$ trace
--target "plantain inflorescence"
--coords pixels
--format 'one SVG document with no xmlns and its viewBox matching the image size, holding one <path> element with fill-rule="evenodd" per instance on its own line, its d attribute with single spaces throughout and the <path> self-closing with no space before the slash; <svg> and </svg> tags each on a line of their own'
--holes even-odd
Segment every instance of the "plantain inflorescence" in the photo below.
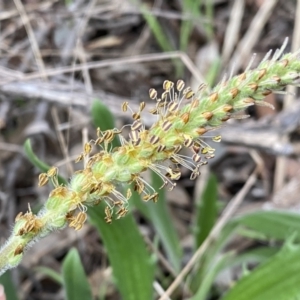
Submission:
<svg viewBox="0 0 300 300">
<path fill-rule="evenodd" d="M 142 121 L 141 114 L 146 105 L 142 101 L 138 112 L 132 112 L 133 122 L 130 126 L 129 139 L 125 139 L 117 129 L 102 131 L 98 128 L 97 133 L 97 138 L 85 144 L 83 151 L 79 156 L 76 161 L 86 160 L 84 169 L 76 172 L 66 186 L 59 185 L 57 177 L 58 170 L 54 167 L 39 176 L 39 185 L 43 186 L 50 180 L 55 187 L 50 194 L 44 206 L 36 216 L 29 207 L 27 212 L 18 214 L 10 237 L 0 250 L 0 275 L 10 268 L 17 266 L 20 262 L 26 249 L 40 239 L 56 229 L 61 229 L 68 225 L 76 230 L 81 229 L 87 218 L 86 211 L 88 206 L 94 206 L 102 201 L 106 201 L 105 216 L 106 223 L 111 223 L 114 215 L 118 218 L 125 216 L 128 211 L 128 202 L 132 194 L 130 187 L 124 195 L 120 192 L 118 187 L 124 183 L 131 183 L 134 190 L 139 193 L 144 201 L 158 201 L 158 193 L 143 178 L 141 174 L 146 170 L 150 169 L 161 177 L 163 183 L 162 187 L 167 186 L 172 189 L 181 175 L 179 166 L 183 166 L 191 170 L 191 180 L 195 179 L 200 173 L 200 167 L 213 157 L 215 150 L 200 138 L 206 133 L 218 127 L 226 121 L 232 118 L 240 118 L 239 112 L 247 107 L 255 104 L 271 106 L 263 100 L 269 93 L 279 91 L 291 84 L 295 86 L 300 75 L 300 63 L 298 53 L 289 53 L 282 56 L 284 46 L 271 57 L 270 51 L 256 69 L 247 68 L 244 73 L 222 81 L 209 93 L 204 84 L 200 85 L 197 91 L 193 91 L 190 87 L 186 87 L 183 80 L 178 80 L 176 84 L 167 80 L 163 84 L 163 92 L 160 96 L 155 89 L 150 89 L 149 96 L 155 103 L 155 107 L 149 111 L 158 119 L 150 128 L 146 128 Z M 119 136 L 121 146 L 111 150 L 111 143 L 115 136 Z M 188 157 L 179 153 L 182 148 L 190 148 L 192 155 Z M 100 151 L 94 155 L 90 156 L 93 146 L 99 146 Z M 124 113 L 130 108 L 127 101 L 121 106 Z M 221 136 L 216 136 L 211 139 L 216 142 L 221 141 Z M 170 166 L 165 163 L 168 159 Z"/>
</svg>

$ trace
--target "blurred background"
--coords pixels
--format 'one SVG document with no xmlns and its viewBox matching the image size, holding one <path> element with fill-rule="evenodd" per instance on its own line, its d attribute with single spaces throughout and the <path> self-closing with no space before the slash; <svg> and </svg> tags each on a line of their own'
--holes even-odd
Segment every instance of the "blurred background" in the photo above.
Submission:
<svg viewBox="0 0 300 300">
<path fill-rule="evenodd" d="M 82 164 L 74 164 L 85 142 L 96 137 L 96 126 L 104 128 L 110 124 L 119 128 L 132 122 L 131 113 L 121 111 L 122 102 L 128 101 L 131 108 L 137 112 L 140 102 L 146 102 L 148 111 L 155 106 L 149 98 L 149 89 L 154 88 L 161 93 L 163 80 L 175 81 L 182 79 L 195 90 L 202 81 L 212 87 L 225 77 L 243 72 L 256 52 L 252 67 L 256 67 L 269 50 L 280 48 L 287 36 L 286 53 L 300 49 L 300 0 L 161 0 L 149 1 L 127 0 L 44 0 L 10 1 L 0 0 L 0 237 L 1 245 L 8 238 L 16 215 L 21 211 L 27 212 L 29 202 L 33 212 L 40 209 L 51 191 L 51 186 L 38 188 L 38 176 L 42 167 L 34 159 L 34 155 L 46 164 L 58 166 L 60 175 L 68 179 Z M 300 219 L 299 124 L 300 109 L 297 90 L 289 87 L 288 94 L 270 94 L 266 100 L 276 108 L 252 107 L 245 113 L 251 118 L 230 121 L 226 126 L 217 129 L 215 134 L 221 134 L 223 142 L 211 145 L 216 149 L 215 158 L 202 168 L 200 178 L 191 182 L 189 170 L 182 169 L 182 176 L 173 192 L 160 190 L 159 204 L 145 203 L 138 199 L 133 201 L 131 213 L 122 220 L 114 220 L 112 225 L 102 224 L 92 212 L 89 222 L 79 231 L 68 228 L 50 235 L 31 248 L 18 268 L 0 278 L 10 299 L 122 299 L 139 300 L 158 299 L 177 277 L 196 252 L 197 259 L 167 299 L 298 299 L 297 283 L 300 275 Z M 148 127 L 155 121 L 154 116 L 145 112 L 142 118 Z M 144 174 L 155 188 L 161 185 L 152 174 Z M 237 204 L 224 215 L 224 207 Z M 220 228 L 212 234 L 211 229 L 221 222 Z"/>
</svg>

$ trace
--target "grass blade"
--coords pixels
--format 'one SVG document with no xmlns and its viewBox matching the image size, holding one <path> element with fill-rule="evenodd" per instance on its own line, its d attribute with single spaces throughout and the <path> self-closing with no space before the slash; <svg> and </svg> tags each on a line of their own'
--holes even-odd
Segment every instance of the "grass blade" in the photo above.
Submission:
<svg viewBox="0 0 300 300">
<path fill-rule="evenodd" d="M 102 131 L 115 128 L 114 116 L 113 115 L 106 105 L 104 104 L 99 100 L 94 100 L 92 104 L 91 114 L 93 122 L 95 126 L 95 127 L 99 127 Z M 116 136 L 112 142 L 112 146 L 113 148 L 121 145 L 118 137 Z"/>
<path fill-rule="evenodd" d="M 234 253 L 230 252 L 225 254 L 224 254 L 215 260 L 214 264 L 212 265 L 206 274 L 206 275 L 200 285 L 198 290 L 195 295 L 190 299 L 192 300 L 203 300 L 207 299 L 209 292 L 214 281 L 214 280 L 218 274 L 224 267 L 227 263 L 227 261 L 232 259 Z"/>
<path fill-rule="evenodd" d="M 215 175 L 211 175 L 208 181 L 205 189 L 201 198 L 201 200 L 197 208 L 197 214 L 195 228 L 195 237 L 196 247 L 200 246 L 206 238 L 214 225 L 217 218 L 217 180 Z"/>
<path fill-rule="evenodd" d="M 180 267 L 182 254 L 182 250 L 179 239 L 174 226 L 171 221 L 171 217 L 168 208 L 165 195 L 165 189 L 160 189 L 162 182 L 159 176 L 153 172 L 151 173 L 152 179 L 152 186 L 159 194 L 159 198 L 157 203 L 149 202 L 144 204 L 139 197 L 133 200 L 136 206 L 143 213 L 146 218 L 150 220 L 154 227 L 160 239 L 168 257 L 175 271 L 179 271 Z"/>
<path fill-rule="evenodd" d="M 29 139 L 27 139 L 24 144 L 24 150 L 26 155 L 30 162 L 42 172 L 47 172 L 50 168 L 52 166 L 50 166 L 39 159 L 34 153 L 32 149 L 31 144 Z M 58 180 L 59 184 L 66 185 L 67 183 L 67 181 L 62 177 L 58 175 Z"/>
<path fill-rule="evenodd" d="M 77 250 L 73 248 L 68 253 L 66 257 L 63 262 L 62 269 L 63 276 L 64 286 L 66 292 L 66 296 L 68 300 L 83 300 L 81 299 L 89 300 L 93 300 L 91 291 L 90 286 L 85 273 Z"/>
<path fill-rule="evenodd" d="M 11 278 L 11 272 L 9 271 L 5 272 L 0 278 L 0 284 L 2 284 L 4 288 L 6 295 L 7 300 L 19 300 L 16 290 L 16 287 L 13 282 Z"/>
<path fill-rule="evenodd" d="M 50 278 L 57 283 L 61 285 L 63 285 L 63 278 L 61 274 L 47 267 L 37 267 L 36 270 L 40 273 L 45 275 Z"/>
<path fill-rule="evenodd" d="M 136 223 L 133 218 L 132 214 L 128 214 L 123 218 L 109 225 L 104 220 L 104 207 L 100 204 L 99 206 L 89 209 L 88 214 L 92 223 L 99 231 L 105 245 L 117 284 L 122 295 L 122 299 L 126 300 L 153 299 L 153 290 L 152 286 L 154 279 L 154 266 L 151 262 L 149 253 L 147 251 L 146 246 Z M 107 107 L 97 100 L 94 100 L 92 107 L 92 117 L 94 125 L 101 128 L 101 130 L 105 130 L 114 128 L 114 117 Z M 119 140 L 115 140 L 114 146 L 119 146 Z"/>
<path fill-rule="evenodd" d="M 154 279 L 154 265 L 151 261 L 150 257 L 143 239 L 133 218 L 132 214 L 128 214 L 123 218 L 109 225 L 104 220 L 104 206 L 100 204 L 99 206 L 89 209 L 88 214 L 91 222 L 97 229 L 99 231 L 105 245 L 110 262 L 113 269 L 113 273 L 117 282 L 117 285 L 122 295 L 122 300 L 128 300 L 153 299 L 153 290 L 152 286 Z"/>
<path fill-rule="evenodd" d="M 156 17 L 157 16 L 152 15 L 150 11 L 148 10 L 146 5 L 142 5 L 141 10 L 142 14 L 155 38 L 161 48 L 164 52 L 172 51 L 176 50 L 174 48 L 169 41 L 168 37 L 165 34 L 161 26 Z"/>
<path fill-rule="evenodd" d="M 222 300 L 248 300 L 252 299 L 259 300 L 274 299 L 278 300 L 299 299 L 300 295 L 299 283 L 300 279 L 300 246 L 288 244 L 280 252 L 265 263 L 261 265 L 248 275 L 239 280 L 236 284 L 225 296 Z"/>
<path fill-rule="evenodd" d="M 241 225 L 243 225 L 250 229 L 257 231 L 263 234 L 268 238 L 280 240 L 286 240 L 290 235 L 295 233 L 296 235 L 295 237 L 297 241 L 300 241 L 300 215 L 295 213 L 278 211 L 261 211 L 245 215 L 235 220 Z"/>
</svg>

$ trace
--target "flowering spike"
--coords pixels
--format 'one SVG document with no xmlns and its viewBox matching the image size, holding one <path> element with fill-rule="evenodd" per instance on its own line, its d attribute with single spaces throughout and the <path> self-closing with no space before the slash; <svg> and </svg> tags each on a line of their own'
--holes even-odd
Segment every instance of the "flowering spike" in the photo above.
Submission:
<svg viewBox="0 0 300 300">
<path fill-rule="evenodd" d="M 103 201 L 107 204 L 105 211 L 105 221 L 111 224 L 114 212 L 117 219 L 125 216 L 128 211 L 128 203 L 132 195 L 131 189 L 127 190 L 126 197 L 116 189 L 121 183 L 132 183 L 134 190 L 141 194 L 144 201 L 158 201 L 158 194 L 142 177 L 141 173 L 148 169 L 153 170 L 163 181 L 162 187 L 168 185 L 170 190 L 176 186 L 175 181 L 179 179 L 181 175 L 179 164 L 191 171 L 191 181 L 200 175 L 200 166 L 207 164 L 207 160 L 213 158 L 215 150 L 202 140 L 201 136 L 219 126 L 228 119 L 245 117 L 237 113 L 253 104 L 271 106 L 262 100 L 273 91 L 279 91 L 289 84 L 297 84 L 296 80 L 300 77 L 300 61 L 296 54 L 289 53 L 282 56 L 283 47 L 271 57 L 270 51 L 256 69 L 250 70 L 251 63 L 243 74 L 222 80 L 209 94 L 205 90 L 207 85 L 201 84 L 195 92 L 182 81 L 178 80 L 175 87 L 173 82 L 166 80 L 163 84 L 164 91 L 160 97 L 155 89 L 149 89 L 149 97 L 156 102 L 155 107 L 150 113 L 157 115 L 157 120 L 149 129 L 145 128 L 141 119 L 141 113 L 145 107 L 145 103 L 141 102 L 138 112 L 131 112 L 134 120 L 127 140 L 121 135 L 121 131 L 114 129 L 103 131 L 97 128 L 97 139 L 92 144 L 101 146 L 101 150 L 89 158 L 83 170 L 75 172 L 67 186 L 59 186 L 57 178 L 58 169 L 54 167 L 39 176 L 39 185 L 43 186 L 51 179 L 55 187 L 50 194 L 42 210 L 35 216 L 30 209 L 25 214 L 19 213 L 16 218 L 11 236 L 0 250 L 0 275 L 6 270 L 19 264 L 25 251 L 36 241 L 53 231 L 64 227 L 68 224 L 76 230 L 81 229 L 86 220 L 86 211 L 88 206 L 93 206 Z M 84 145 L 84 150 L 75 161 L 82 161 L 86 155 L 91 154 L 92 141 Z M 108 146 L 113 140 L 116 135 L 120 135 L 121 146 L 112 150 Z M 179 154 L 183 146 L 191 149 L 193 153 L 191 158 Z M 123 102 L 122 109 L 125 113 L 129 107 L 128 102 Z M 175 166 L 166 167 L 165 160 L 171 161 Z M 221 141 L 221 136 L 216 136 L 211 139 L 216 142 Z"/>
</svg>

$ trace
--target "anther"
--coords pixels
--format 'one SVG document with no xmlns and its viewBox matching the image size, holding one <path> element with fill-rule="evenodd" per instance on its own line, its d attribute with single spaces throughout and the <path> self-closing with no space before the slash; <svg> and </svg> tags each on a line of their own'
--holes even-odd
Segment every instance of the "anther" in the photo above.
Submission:
<svg viewBox="0 0 300 300">
<path fill-rule="evenodd" d="M 140 120 L 136 120 L 131 126 L 132 131 L 133 130 L 137 130 L 141 129 L 143 125 Z"/>
<path fill-rule="evenodd" d="M 162 129 L 166 132 L 171 128 L 172 124 L 170 121 L 166 120 L 167 121 L 164 121 L 162 125 Z"/>
<path fill-rule="evenodd" d="M 105 219 L 106 223 L 110 224 L 112 221 L 112 217 L 111 210 L 107 205 L 105 208 L 105 215 L 106 215 Z"/>
<path fill-rule="evenodd" d="M 244 99 L 243 98 L 243 102 L 248 104 L 249 103 L 250 103 L 254 104 L 255 102 L 256 101 L 252 98 L 249 97 Z"/>
<path fill-rule="evenodd" d="M 39 181 L 38 186 L 43 186 L 47 184 L 49 180 L 49 178 L 46 173 L 41 173 L 39 176 Z"/>
<path fill-rule="evenodd" d="M 157 147 L 157 152 L 163 152 L 166 148 L 166 146 L 164 145 L 159 145 L 158 149 Z"/>
<path fill-rule="evenodd" d="M 160 139 L 159 138 L 159 137 L 154 135 L 152 136 L 151 137 L 149 141 L 152 145 L 154 145 L 158 143 Z"/>
<path fill-rule="evenodd" d="M 228 104 L 225 104 L 223 107 L 223 111 L 226 112 L 231 112 L 233 108 L 233 106 Z"/>
<path fill-rule="evenodd" d="M 190 90 L 185 94 L 185 98 L 187 99 L 191 99 L 195 94 L 194 91 Z"/>
<path fill-rule="evenodd" d="M 58 168 L 53 166 L 54 167 L 52 167 L 47 171 L 47 175 L 48 177 L 52 177 L 57 176 L 58 172 Z"/>
<path fill-rule="evenodd" d="M 182 121 L 186 124 L 188 123 L 189 119 L 190 113 L 186 112 L 184 113 L 180 116 L 180 117 Z"/>
<path fill-rule="evenodd" d="M 184 136 L 184 146 L 188 148 L 192 146 L 193 145 L 193 141 L 191 137 L 189 136 Z"/>
<path fill-rule="evenodd" d="M 181 152 L 179 151 L 183 148 L 182 147 L 181 145 L 178 145 L 174 147 L 173 153 L 176 154 L 179 152 Z"/>
<path fill-rule="evenodd" d="M 211 112 L 207 112 L 209 111 L 202 113 L 203 117 L 208 121 L 213 117 L 213 113 Z"/>
<path fill-rule="evenodd" d="M 230 118 L 230 116 L 226 116 L 220 119 L 222 122 L 225 122 L 229 120 Z"/>
<path fill-rule="evenodd" d="M 155 98 L 156 100 L 157 95 L 157 91 L 153 88 L 152 87 L 149 91 L 149 95 L 150 99 L 154 100 Z"/>
<path fill-rule="evenodd" d="M 191 109 L 193 109 L 199 106 L 200 101 L 198 100 L 200 99 L 194 99 L 191 103 Z"/>
<path fill-rule="evenodd" d="M 196 131 L 199 136 L 205 134 L 207 131 L 208 130 L 203 127 L 200 127 L 196 129 Z"/>
<path fill-rule="evenodd" d="M 168 110 L 173 113 L 174 112 L 178 109 L 179 105 L 177 102 L 170 102 L 168 106 Z"/>
<path fill-rule="evenodd" d="M 181 176 L 181 172 L 179 171 L 171 170 L 173 169 L 169 168 L 167 173 L 164 175 L 172 180 L 179 180 Z"/>
<path fill-rule="evenodd" d="M 146 105 L 146 103 L 145 102 L 141 102 L 139 108 L 140 106 L 140 111 L 141 113 L 144 109 Z"/>
<path fill-rule="evenodd" d="M 214 136 L 212 139 L 212 141 L 217 142 L 221 142 L 221 135 L 216 135 L 218 136 Z"/>
<path fill-rule="evenodd" d="M 192 147 L 192 151 L 196 154 L 199 153 L 199 152 L 201 148 L 199 144 L 195 143 L 194 144 Z"/>
<path fill-rule="evenodd" d="M 126 112 L 128 108 L 128 104 L 130 104 L 126 101 L 127 102 L 123 102 L 122 107 L 122 111 L 125 112 Z"/>
<path fill-rule="evenodd" d="M 239 83 L 240 82 L 246 79 L 246 73 L 243 73 L 239 75 L 237 79 L 238 79 Z"/>
<path fill-rule="evenodd" d="M 192 156 L 192 160 L 197 163 L 199 163 L 201 160 L 201 156 L 197 154 L 195 154 Z"/>
<path fill-rule="evenodd" d="M 22 217 L 23 216 L 23 212 L 19 212 L 17 216 L 15 218 L 15 222 L 19 221 Z"/>
<path fill-rule="evenodd" d="M 24 250 L 24 246 L 21 244 L 19 244 L 14 251 L 14 256 L 16 256 L 22 254 Z"/>
<path fill-rule="evenodd" d="M 185 85 L 184 81 L 182 80 L 178 80 L 176 84 L 176 87 L 178 91 L 182 91 Z"/>
<path fill-rule="evenodd" d="M 174 83 L 168 80 L 165 80 L 163 84 L 163 89 L 167 91 L 169 91 L 172 87 L 173 89 Z"/>
<path fill-rule="evenodd" d="M 249 83 L 251 84 L 248 84 L 249 89 L 250 88 L 255 92 L 258 88 L 258 84 L 254 83 Z"/>
<path fill-rule="evenodd" d="M 207 87 L 208 86 L 204 83 L 203 83 L 199 84 L 199 85 L 197 89 L 198 92 L 205 90 Z"/>
<path fill-rule="evenodd" d="M 218 98 L 218 94 L 219 93 L 215 92 L 211 94 L 210 94 L 209 98 L 211 102 L 215 102 Z"/>
<path fill-rule="evenodd" d="M 232 88 L 230 91 L 230 93 L 232 97 L 233 100 L 237 95 L 238 95 L 239 91 L 237 88 Z"/>
<path fill-rule="evenodd" d="M 289 60 L 288 59 L 284 59 L 280 61 L 280 64 L 283 66 L 281 67 L 285 67 L 289 64 Z"/>
<path fill-rule="evenodd" d="M 272 93 L 272 90 L 267 89 L 263 91 L 262 94 L 263 96 L 267 96 Z"/>
<path fill-rule="evenodd" d="M 104 141 L 108 143 L 112 142 L 113 138 L 114 140 L 114 135 L 115 135 L 113 131 L 114 130 L 108 130 L 106 131 L 105 132 L 103 136 L 104 140 Z"/>
<path fill-rule="evenodd" d="M 139 112 L 135 113 L 133 113 L 132 116 L 133 119 L 136 120 L 140 119 L 140 117 L 141 117 Z"/>
<path fill-rule="evenodd" d="M 278 83 L 280 83 L 281 79 L 280 77 L 275 75 L 275 76 L 272 77 L 272 79 L 276 81 Z"/>
<path fill-rule="evenodd" d="M 152 108 L 154 109 L 149 110 L 150 113 L 154 115 L 155 115 L 159 114 L 159 112 L 157 108 Z"/>
<path fill-rule="evenodd" d="M 129 134 L 130 139 L 132 140 L 133 144 L 138 145 L 140 143 L 141 139 L 140 140 L 138 131 L 131 131 Z"/>
<path fill-rule="evenodd" d="M 85 143 L 84 148 L 84 154 L 87 155 L 91 152 L 92 148 L 91 144 L 89 143 Z"/>
<path fill-rule="evenodd" d="M 84 154 L 82 153 L 76 158 L 75 163 L 77 163 L 83 160 L 84 156 Z"/>
<path fill-rule="evenodd" d="M 260 70 L 259 69 L 258 80 L 259 80 L 263 77 L 264 77 L 267 72 L 268 71 L 264 68 Z"/>
</svg>

